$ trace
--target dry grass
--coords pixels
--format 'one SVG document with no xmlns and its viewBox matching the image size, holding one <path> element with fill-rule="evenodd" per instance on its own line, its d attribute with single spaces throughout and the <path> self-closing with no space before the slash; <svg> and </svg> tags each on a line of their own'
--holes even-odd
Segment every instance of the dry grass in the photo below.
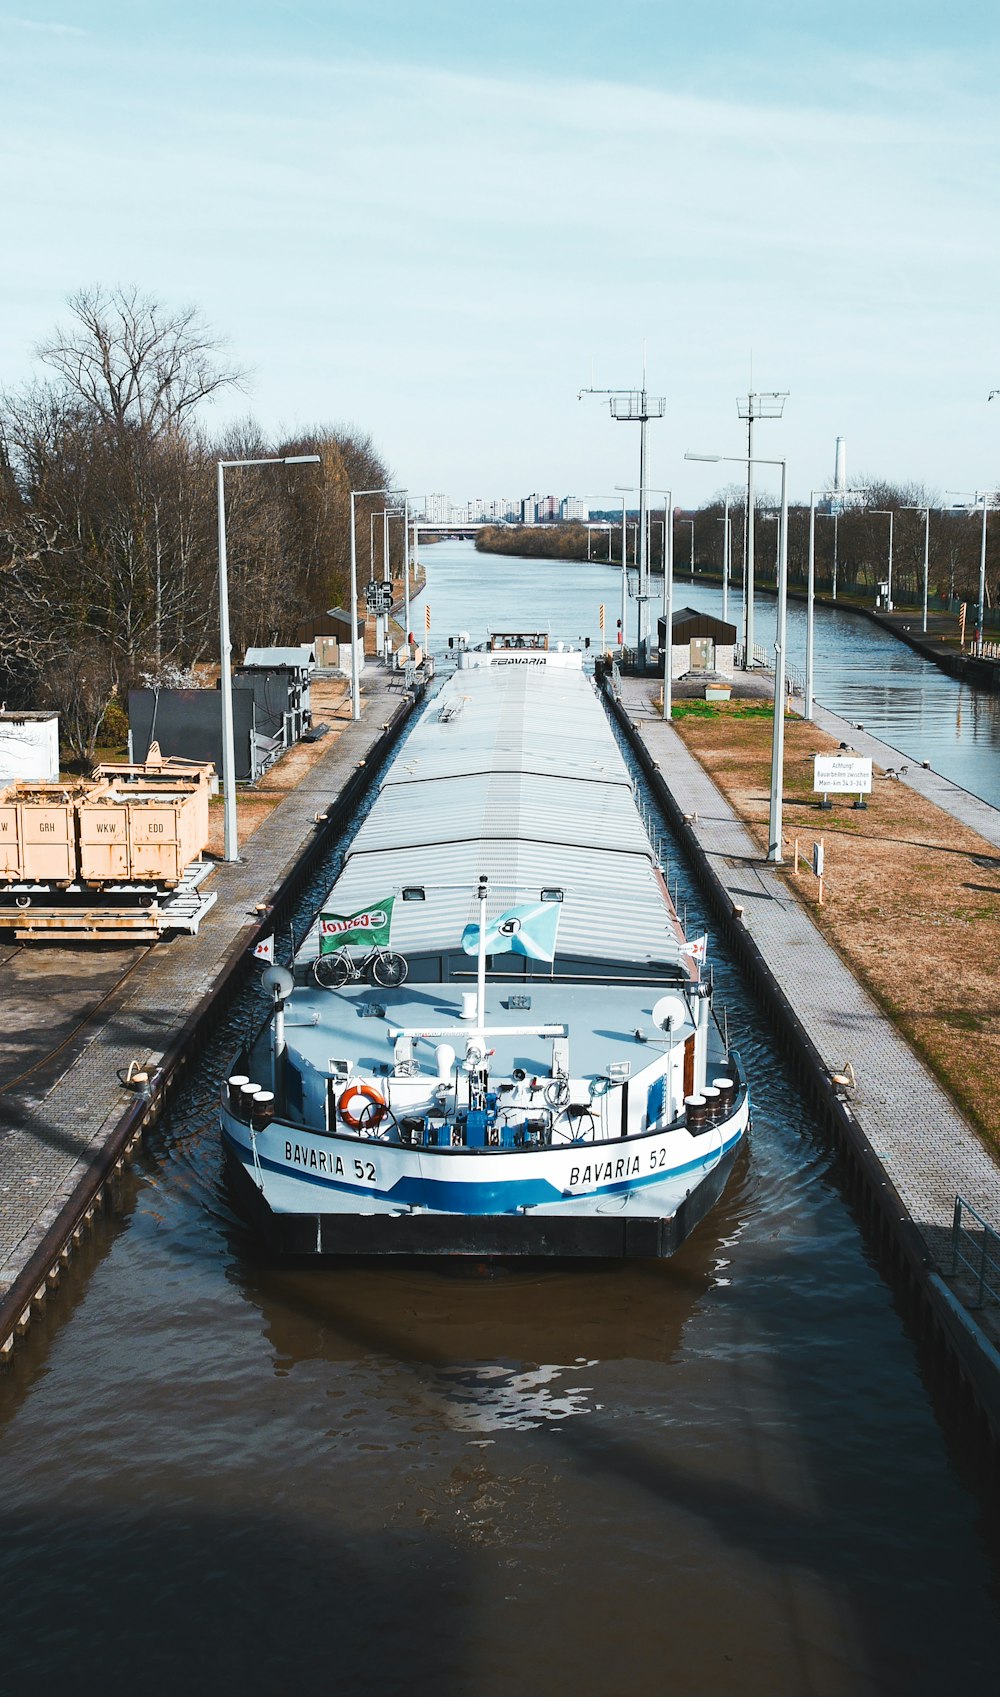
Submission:
<svg viewBox="0 0 1000 1697">
<path fill-rule="evenodd" d="M 812 754 L 839 746 L 810 724 L 787 720 L 784 795 L 785 853 L 791 858 L 795 835 L 808 859 L 814 841 L 825 840 L 825 904 L 819 907 L 817 881 L 805 867 L 796 879 L 788 865 L 783 875 L 823 932 L 923 1056 L 970 1120 L 996 1145 L 1000 1143 L 1000 858 L 992 845 L 899 782 L 887 779 L 877 767 L 867 811 L 854 811 L 850 798 L 833 798 L 833 811 L 822 811 L 812 790 Z M 691 751 L 705 766 L 766 852 L 770 778 L 771 720 L 739 718 L 723 711 L 714 718 L 682 718 L 676 728 Z"/>
</svg>

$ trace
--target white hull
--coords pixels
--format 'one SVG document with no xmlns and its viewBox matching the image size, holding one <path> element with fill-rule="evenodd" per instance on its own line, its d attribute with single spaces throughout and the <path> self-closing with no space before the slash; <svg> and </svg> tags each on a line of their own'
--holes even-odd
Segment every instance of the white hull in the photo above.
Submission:
<svg viewBox="0 0 1000 1697">
<path fill-rule="evenodd" d="M 230 1149 L 274 1214 L 421 1212 L 468 1216 L 637 1209 L 661 1218 L 671 1216 L 697 1186 L 733 1151 L 747 1129 L 749 1109 L 745 1093 L 730 1118 L 696 1136 L 682 1126 L 602 1143 L 586 1142 L 536 1150 L 413 1149 L 376 1139 L 314 1133 L 303 1127 L 276 1122 L 256 1133 L 223 1106 L 223 1129 Z"/>
</svg>

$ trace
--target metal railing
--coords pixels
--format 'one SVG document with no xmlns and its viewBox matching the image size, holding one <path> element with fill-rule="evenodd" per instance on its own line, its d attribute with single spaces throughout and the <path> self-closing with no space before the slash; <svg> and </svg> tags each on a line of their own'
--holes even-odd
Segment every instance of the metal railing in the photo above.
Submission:
<svg viewBox="0 0 1000 1697">
<path fill-rule="evenodd" d="M 987 1295 L 995 1302 L 1000 1302 L 1000 1235 L 960 1196 L 956 1196 L 952 1229 L 952 1256 L 951 1277 L 957 1276 L 960 1266 L 968 1270 L 977 1284 L 977 1298 L 971 1306 L 982 1307 Z M 971 1227 L 964 1224 L 964 1216 L 969 1216 L 975 1224 Z"/>
</svg>

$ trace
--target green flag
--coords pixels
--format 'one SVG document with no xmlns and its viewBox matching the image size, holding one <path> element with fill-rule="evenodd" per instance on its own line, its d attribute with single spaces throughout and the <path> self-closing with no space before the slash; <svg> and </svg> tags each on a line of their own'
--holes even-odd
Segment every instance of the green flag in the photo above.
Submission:
<svg viewBox="0 0 1000 1697">
<path fill-rule="evenodd" d="M 341 915 L 323 912 L 319 915 L 320 954 L 329 954 L 347 945 L 388 947 L 390 939 L 391 920 L 394 896 L 386 900 L 367 906 L 349 915 Z"/>
</svg>

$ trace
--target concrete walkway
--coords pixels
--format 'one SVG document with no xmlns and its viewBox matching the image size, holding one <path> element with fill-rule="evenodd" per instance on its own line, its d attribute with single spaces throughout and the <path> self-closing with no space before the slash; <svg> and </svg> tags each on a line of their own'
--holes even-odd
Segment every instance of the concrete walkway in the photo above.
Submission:
<svg viewBox="0 0 1000 1697">
<path fill-rule="evenodd" d="M 922 1234 L 938 1271 L 949 1272 L 948 1237 L 957 1193 L 1000 1231 L 1000 1166 L 911 1048 L 822 935 L 776 871 L 768 866 L 746 827 L 671 726 L 650 706 L 647 681 L 623 678 L 621 702 L 692 829 L 726 895 L 743 913 L 743 922 L 830 1072 L 840 1073 L 849 1061 L 858 1082 L 849 1104 Z M 1000 813 L 943 779 L 911 764 L 904 781 L 1000 846 Z M 883 765 L 907 764 L 904 757 L 821 709 L 816 723 Z M 987 1331 L 1000 1330 L 989 1317 Z"/>
<path fill-rule="evenodd" d="M 373 669 L 366 675 L 362 719 L 345 725 L 324 754 L 249 838 L 238 862 L 219 865 L 212 879 L 219 898 L 196 935 L 153 946 L 89 1027 L 70 1064 L 54 1082 L 43 1077 L 38 1095 L 28 1085 L 0 1097 L 0 1301 L 84 1178 L 90 1164 L 134 1098 L 121 1087 L 117 1073 L 132 1061 L 156 1065 L 201 998 L 218 982 L 241 938 L 260 919 L 255 909 L 287 875 L 316 829 L 316 815 L 324 813 L 375 743 L 402 698 L 388 689 L 388 675 Z M 0 988 L 0 1014 L 8 1014 L 4 991 Z"/>
</svg>

